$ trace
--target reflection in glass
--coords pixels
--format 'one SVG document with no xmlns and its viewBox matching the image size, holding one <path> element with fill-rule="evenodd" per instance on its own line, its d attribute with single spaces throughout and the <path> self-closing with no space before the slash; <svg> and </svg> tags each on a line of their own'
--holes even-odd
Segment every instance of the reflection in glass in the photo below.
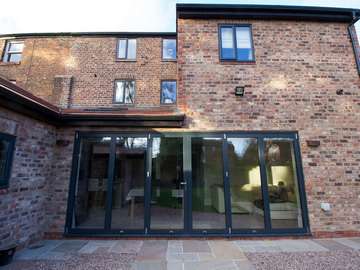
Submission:
<svg viewBox="0 0 360 270">
<path fill-rule="evenodd" d="M 200 229 L 205 230 L 210 229 L 225 229 L 225 206 L 223 178 L 222 142 L 222 139 L 212 138 L 192 138 L 191 148 L 192 154 L 192 213 L 193 229 Z"/>
<path fill-rule="evenodd" d="M 4 140 L 0 140 L 0 180 L 5 178 L 6 171 L 6 167 L 8 154 L 10 144 L 8 141 Z"/>
<path fill-rule="evenodd" d="M 229 174 L 230 182 L 231 202 L 232 224 L 232 229 L 258 229 L 264 228 L 263 206 L 261 182 L 257 138 L 228 138 L 228 145 Z M 257 209 L 262 209 L 258 211 Z"/>
<path fill-rule="evenodd" d="M 111 138 L 109 137 L 101 137 L 99 138 L 85 138 L 81 140 L 80 163 L 78 173 L 75 198 L 74 221 L 75 227 L 82 228 L 103 228 L 105 220 L 105 209 L 107 193 L 108 168 L 110 144 Z"/>
<path fill-rule="evenodd" d="M 161 84 L 161 103 L 164 104 L 175 104 L 176 102 L 176 81 L 163 81 Z"/>
<path fill-rule="evenodd" d="M 176 59 L 176 39 L 163 39 L 163 59 Z"/>
<path fill-rule="evenodd" d="M 296 171 L 295 157 L 292 140 L 282 139 L 265 139 L 265 149 L 266 169 L 268 185 L 270 206 L 270 213 L 272 225 L 273 228 L 298 228 L 303 227 L 302 221 L 300 200 L 299 195 L 298 181 Z"/>
<path fill-rule="evenodd" d="M 175 229 L 183 229 L 184 207 L 184 190 L 183 167 L 183 142 L 182 138 L 160 137 L 162 138 L 153 138 L 152 145 L 152 177 L 151 200 L 151 229 L 166 229 L 170 230 Z"/>
<path fill-rule="evenodd" d="M 145 168 L 147 144 L 147 138 L 121 137 L 116 137 L 116 150 L 113 187 L 112 202 L 112 229 L 144 229 L 144 198 Z"/>
</svg>

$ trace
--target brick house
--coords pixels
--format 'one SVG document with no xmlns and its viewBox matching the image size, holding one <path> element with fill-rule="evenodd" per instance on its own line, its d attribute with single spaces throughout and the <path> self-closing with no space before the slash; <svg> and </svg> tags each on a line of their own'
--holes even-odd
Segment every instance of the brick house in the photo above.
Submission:
<svg viewBox="0 0 360 270">
<path fill-rule="evenodd" d="M 350 9 L 270 6 L 179 4 L 177 8 L 177 33 L 76 33 L 18 34 L 1 36 L 2 59 L 0 70 L 0 244 L 15 240 L 24 245 L 44 237 L 105 235 L 114 236 L 297 236 L 312 235 L 316 237 L 360 235 L 360 173 L 360 105 L 359 48 L 354 27 L 360 11 Z"/>
</svg>

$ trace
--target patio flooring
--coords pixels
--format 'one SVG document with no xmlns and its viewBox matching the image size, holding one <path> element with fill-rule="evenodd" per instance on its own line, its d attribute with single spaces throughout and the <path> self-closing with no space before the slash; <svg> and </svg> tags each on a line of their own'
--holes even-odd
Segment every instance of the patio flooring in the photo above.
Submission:
<svg viewBox="0 0 360 270">
<path fill-rule="evenodd" d="M 132 270 L 160 270 L 164 269 L 175 270 L 208 270 L 212 269 L 223 270 L 287 269 L 360 269 L 360 238 L 336 238 L 328 239 L 270 240 L 228 240 L 224 239 L 214 240 L 106 240 L 45 240 L 40 244 L 17 252 L 13 262 L 2 269 L 7 270 L 23 269 L 32 270 L 51 270 L 55 269 L 88 270 L 96 269 L 113 270 L 127 269 Z"/>
</svg>

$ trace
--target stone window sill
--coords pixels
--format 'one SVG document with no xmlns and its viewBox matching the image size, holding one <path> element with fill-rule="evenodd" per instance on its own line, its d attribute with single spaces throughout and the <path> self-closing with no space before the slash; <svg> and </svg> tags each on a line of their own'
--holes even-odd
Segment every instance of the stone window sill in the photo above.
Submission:
<svg viewBox="0 0 360 270">
<path fill-rule="evenodd" d="M 0 66 L 10 66 L 19 65 L 22 63 L 20 62 L 0 62 Z"/>
</svg>

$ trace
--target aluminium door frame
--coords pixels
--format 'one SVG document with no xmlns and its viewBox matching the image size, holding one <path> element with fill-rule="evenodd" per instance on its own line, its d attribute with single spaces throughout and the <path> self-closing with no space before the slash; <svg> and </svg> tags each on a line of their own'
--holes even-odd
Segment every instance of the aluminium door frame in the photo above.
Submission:
<svg viewBox="0 0 360 270">
<path fill-rule="evenodd" d="M 64 235 L 86 235 L 95 234 L 101 236 L 178 236 L 219 236 L 223 237 L 238 236 L 250 236 L 309 235 L 310 231 L 303 172 L 298 132 L 296 131 L 226 131 L 204 132 L 165 132 L 143 131 L 99 132 L 76 131 L 74 141 L 72 167 L 69 188 L 69 196 L 67 206 L 65 229 Z M 183 138 L 183 162 L 185 163 L 185 155 L 191 158 L 191 138 L 196 137 L 203 137 L 222 138 L 223 142 L 223 171 L 225 206 L 226 230 L 208 230 L 205 234 L 200 230 L 196 230 L 192 229 L 192 211 L 191 207 L 192 201 L 191 197 L 192 187 L 192 170 L 190 161 L 190 171 L 186 173 L 185 169 L 189 164 L 183 166 L 183 170 L 184 179 L 187 183 L 184 196 L 185 200 L 184 217 L 184 229 L 169 234 L 168 230 L 150 230 L 151 211 L 150 207 L 151 193 L 151 163 L 152 137 L 179 137 Z M 115 154 L 115 138 L 119 136 L 138 137 L 147 137 L 146 167 L 144 171 L 148 172 L 145 178 L 144 189 L 144 230 L 127 230 L 111 229 L 111 216 L 111 212 L 109 212 L 111 200 L 107 198 L 107 207 L 103 229 L 81 229 L 72 227 L 77 177 L 80 163 L 81 139 L 89 137 L 111 137 L 112 144 L 109 155 Z M 227 138 L 256 138 L 258 142 L 259 160 L 261 177 L 262 189 L 265 207 L 264 220 L 265 230 L 249 229 L 233 230 L 231 222 L 231 208 L 230 179 L 228 173 L 228 153 Z M 274 138 L 291 139 L 294 150 L 296 174 L 299 188 L 299 195 L 303 225 L 303 228 L 296 228 L 272 229 L 271 225 L 266 175 L 264 157 L 264 138 Z M 114 168 L 114 159 L 109 166 L 109 170 Z M 187 148 L 184 143 L 187 139 Z"/>
</svg>

